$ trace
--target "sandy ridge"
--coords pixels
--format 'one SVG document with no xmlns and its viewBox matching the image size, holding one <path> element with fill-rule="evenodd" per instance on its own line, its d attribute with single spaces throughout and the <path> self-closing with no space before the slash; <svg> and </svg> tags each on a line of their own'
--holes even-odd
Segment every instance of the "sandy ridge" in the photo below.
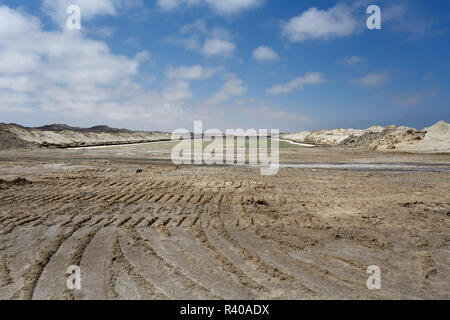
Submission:
<svg viewBox="0 0 450 320">
<path fill-rule="evenodd" d="M 388 127 L 374 126 L 364 130 L 350 129 L 321 130 L 310 132 L 305 131 L 297 133 L 281 135 L 283 139 L 291 140 L 296 142 L 328 146 L 337 146 L 349 148 L 361 148 L 370 150 L 389 151 L 414 152 L 446 153 L 450 152 L 450 124 L 444 121 L 440 121 L 432 126 L 421 130 L 403 126 L 390 126 Z"/>
<path fill-rule="evenodd" d="M 10 125 L 0 124 L 0 149 L 12 149 L 42 147 L 50 147 L 63 148 L 89 146 L 110 145 L 141 143 L 168 140 L 170 139 L 170 134 L 161 132 L 131 131 L 123 130 L 114 130 L 110 128 L 106 131 L 85 131 L 65 130 L 57 131 L 26 128 L 15 125 Z"/>
</svg>

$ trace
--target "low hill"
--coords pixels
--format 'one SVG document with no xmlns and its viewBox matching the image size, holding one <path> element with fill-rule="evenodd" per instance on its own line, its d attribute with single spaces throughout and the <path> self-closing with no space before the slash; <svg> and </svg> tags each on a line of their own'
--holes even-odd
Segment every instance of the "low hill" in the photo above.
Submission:
<svg viewBox="0 0 450 320">
<path fill-rule="evenodd" d="M 302 143 L 306 143 L 327 146 L 337 146 L 347 148 L 361 148 L 370 150 L 391 151 L 418 152 L 425 152 L 446 153 L 450 153 L 450 126 L 446 121 L 441 121 L 432 126 L 421 130 L 413 128 L 401 126 L 391 126 L 387 127 L 375 126 L 364 130 L 348 129 L 321 130 L 310 132 L 303 131 L 298 133 L 282 135 L 282 138 Z"/>
<path fill-rule="evenodd" d="M 29 129 L 36 129 L 46 131 L 64 131 L 87 132 L 95 132 L 112 133 L 116 133 L 131 132 L 130 130 L 124 129 L 120 129 L 112 128 L 106 125 L 100 125 L 88 128 L 86 128 L 74 127 L 63 124 L 54 124 L 50 125 L 47 125 L 39 127 L 31 128 L 26 128 Z"/>
<path fill-rule="evenodd" d="M 49 147 L 62 148 L 88 146 L 109 145 L 140 143 L 168 140 L 170 139 L 170 133 L 139 131 L 132 131 L 124 129 L 116 129 L 103 125 L 87 128 L 72 127 L 64 124 L 56 124 L 44 126 L 36 128 L 29 128 L 14 124 L 0 124 L 0 150 L 17 149 L 27 149 L 41 147 Z"/>
</svg>

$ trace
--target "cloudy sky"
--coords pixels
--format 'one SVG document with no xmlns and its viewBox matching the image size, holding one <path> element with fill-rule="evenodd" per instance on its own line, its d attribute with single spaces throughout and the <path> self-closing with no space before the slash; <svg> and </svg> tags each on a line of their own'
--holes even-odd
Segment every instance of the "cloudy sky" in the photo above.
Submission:
<svg viewBox="0 0 450 320">
<path fill-rule="evenodd" d="M 340 127 L 364 128 L 375 124 L 386 125 L 394 124 L 424 127 L 440 120 L 450 121 L 450 40 L 450 5 L 447 1 L 309 0 L 294 1 L 252 0 L 0 0 L 0 122 L 37 126 L 50 123 L 63 123 L 85 127 L 99 124 L 136 129 L 154 130 L 193 129 L 193 120 L 203 120 L 205 128 L 280 128 L 283 132 Z M 382 13 L 382 30 L 367 30 L 367 7 L 373 4 L 379 5 Z M 81 30 L 70 30 L 66 27 L 67 9 L 71 4 L 81 7 Z"/>
</svg>

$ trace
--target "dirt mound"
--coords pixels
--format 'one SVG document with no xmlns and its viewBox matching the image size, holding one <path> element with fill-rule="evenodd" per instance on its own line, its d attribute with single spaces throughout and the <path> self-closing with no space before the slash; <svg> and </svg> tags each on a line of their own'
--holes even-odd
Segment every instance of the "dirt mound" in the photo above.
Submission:
<svg viewBox="0 0 450 320">
<path fill-rule="evenodd" d="M 298 133 L 294 134 L 284 135 L 283 138 L 303 143 L 328 146 L 352 146 L 353 142 L 359 141 L 359 144 L 361 144 L 361 140 L 360 138 L 366 134 L 378 133 L 382 132 L 386 128 L 380 127 L 375 126 L 365 130 L 349 129 L 345 129 L 321 130 L 310 132 L 305 131 Z"/>
<path fill-rule="evenodd" d="M 450 152 L 450 124 L 444 121 L 441 121 L 430 127 L 423 129 L 427 132 L 422 142 L 419 146 L 425 149 L 429 148 L 437 151 L 446 152 Z"/>
<path fill-rule="evenodd" d="M 302 132 L 290 134 L 287 134 L 281 135 L 282 138 L 298 142 L 305 143 L 305 141 L 308 135 L 310 135 L 311 132 L 306 131 L 302 131 Z"/>
<path fill-rule="evenodd" d="M 368 145 L 369 149 L 385 151 L 388 150 L 393 150 L 397 149 L 402 151 L 407 149 L 411 145 L 421 140 L 425 137 L 426 132 L 412 128 L 406 127 L 390 127 L 383 131 L 380 137 Z"/>
<path fill-rule="evenodd" d="M 351 136 L 343 141 L 340 145 L 344 147 L 355 148 L 365 148 L 381 138 L 384 134 L 381 132 L 365 132 L 361 135 L 357 136 Z"/>
<path fill-rule="evenodd" d="M 3 130 L 2 126 L 0 126 L 0 150 L 8 150 L 27 149 L 31 149 L 37 146 L 32 143 L 23 140 L 19 138 L 15 135 L 9 132 L 10 131 Z"/>
<path fill-rule="evenodd" d="M 345 129 L 323 130 L 284 135 L 281 137 L 298 142 L 329 146 L 336 146 L 348 148 L 359 148 L 371 150 L 390 151 L 425 152 L 450 152 L 450 125 L 443 120 L 430 127 L 420 130 L 413 128 L 401 126 L 402 127 L 392 126 L 386 127 L 374 126 L 365 130 Z"/>
<path fill-rule="evenodd" d="M 450 124 L 444 121 L 439 121 L 439 122 L 430 127 L 423 129 L 426 130 L 428 135 L 436 136 L 442 139 L 448 139 L 450 134 Z"/>
<path fill-rule="evenodd" d="M 410 140 L 405 142 L 399 143 L 396 148 L 402 151 L 423 152 L 436 153 L 450 153 L 450 125 L 444 121 L 440 121 L 432 126 L 425 128 L 421 131 L 421 138 L 416 137 L 416 139 L 411 141 L 414 135 L 409 135 Z"/>
</svg>

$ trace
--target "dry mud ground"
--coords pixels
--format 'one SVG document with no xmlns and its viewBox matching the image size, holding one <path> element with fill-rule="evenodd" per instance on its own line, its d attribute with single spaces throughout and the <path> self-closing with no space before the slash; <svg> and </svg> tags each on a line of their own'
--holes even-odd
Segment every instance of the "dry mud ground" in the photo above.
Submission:
<svg viewBox="0 0 450 320">
<path fill-rule="evenodd" d="M 0 299 L 396 299 L 450 299 L 450 172 L 407 172 L 282 169 L 277 176 L 261 177 L 258 169 L 231 167 L 177 167 L 163 161 L 151 161 L 132 152 L 130 158 L 94 151 L 42 151 L 30 153 L 0 153 L 0 217 Z M 345 152 L 317 149 L 311 150 L 283 150 L 282 158 L 292 161 L 345 161 L 364 160 L 433 163 L 450 163 L 449 155 L 418 155 Z M 69 265 L 81 266 L 81 291 L 66 290 L 66 271 Z M 381 266 L 381 290 L 367 290 L 367 268 L 371 265 Z M 18 177 L 28 179 L 12 181 Z"/>
</svg>

